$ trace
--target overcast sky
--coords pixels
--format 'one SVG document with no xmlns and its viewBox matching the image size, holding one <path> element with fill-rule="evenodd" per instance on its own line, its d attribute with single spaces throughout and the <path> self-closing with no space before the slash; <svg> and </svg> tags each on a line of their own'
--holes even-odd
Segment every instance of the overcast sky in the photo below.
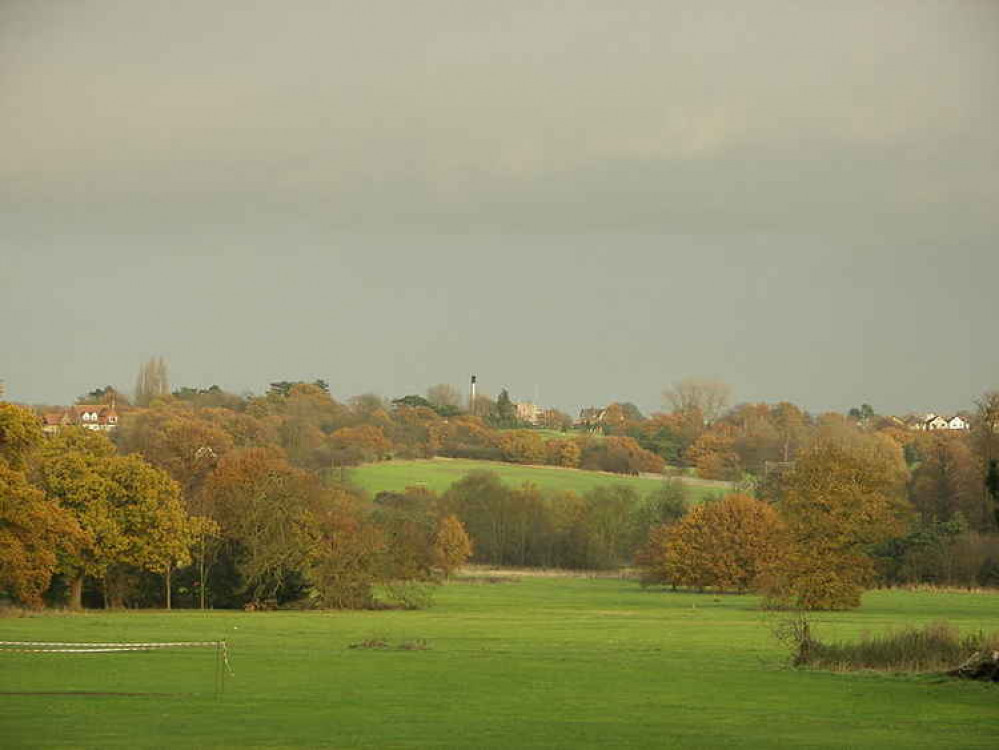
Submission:
<svg viewBox="0 0 999 750">
<path fill-rule="evenodd" d="M 4 0 L 0 4 L 0 375 L 15 401 L 63 403 L 108 382 L 129 391 L 140 363 L 154 354 L 167 358 L 174 384 L 262 391 L 271 380 L 327 378 L 340 399 L 370 390 L 392 398 L 478 373 L 482 388 L 571 410 L 620 399 L 659 409 L 663 386 L 688 375 L 731 382 L 737 401 L 792 400 L 815 412 L 871 402 L 880 412 L 965 408 L 999 376 L 999 2 L 858 2 L 476 1 Z"/>
</svg>

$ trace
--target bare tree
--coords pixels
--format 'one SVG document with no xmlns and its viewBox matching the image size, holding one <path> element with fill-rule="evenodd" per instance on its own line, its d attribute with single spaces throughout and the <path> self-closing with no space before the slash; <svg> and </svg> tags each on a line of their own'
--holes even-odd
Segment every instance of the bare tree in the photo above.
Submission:
<svg viewBox="0 0 999 750">
<path fill-rule="evenodd" d="M 443 383 L 432 386 L 427 389 L 426 396 L 427 400 L 436 407 L 442 407 L 447 406 L 456 408 L 460 408 L 463 403 L 463 396 L 459 389 L 452 385 Z"/>
<path fill-rule="evenodd" d="M 731 387 L 722 381 L 696 378 L 686 378 L 674 383 L 663 392 L 664 399 L 672 405 L 674 412 L 688 416 L 699 412 L 705 423 L 713 422 L 730 403 Z"/>
<path fill-rule="evenodd" d="M 161 357 L 153 357 L 141 366 L 137 377 L 135 392 L 135 401 L 138 406 L 147 407 L 154 399 L 169 395 L 170 391 L 165 360 Z"/>
</svg>

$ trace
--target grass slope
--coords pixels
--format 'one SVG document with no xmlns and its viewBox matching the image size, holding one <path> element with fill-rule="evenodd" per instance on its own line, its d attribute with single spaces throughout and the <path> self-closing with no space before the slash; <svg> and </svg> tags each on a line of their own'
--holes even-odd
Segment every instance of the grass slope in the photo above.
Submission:
<svg viewBox="0 0 999 750">
<path fill-rule="evenodd" d="M 438 458 L 430 460 L 395 460 L 361 466 L 349 472 L 350 481 L 370 492 L 403 490 L 406 486 L 421 485 L 438 492 L 444 492 L 452 484 L 471 471 L 486 470 L 494 472 L 506 483 L 519 486 L 525 482 L 530 482 L 544 490 L 571 490 L 581 494 L 597 486 L 612 484 L 630 486 L 643 495 L 661 485 L 662 479 L 616 475 L 607 473 L 545 466 L 530 466 L 497 462 L 456 459 Z M 719 494 L 723 490 L 713 487 L 700 486 L 687 482 L 691 499 L 696 501 Z"/>
<path fill-rule="evenodd" d="M 492 748 L 854 748 L 994 748 L 999 728 L 996 687 L 934 679 L 797 671 L 782 666 L 786 654 L 773 640 L 755 598 L 644 591 L 632 582 L 611 579 L 527 578 L 509 584 L 453 583 L 439 590 L 437 607 L 419 612 L 292 613 L 195 612 L 90 614 L 0 620 L 0 639 L 99 641 L 230 639 L 236 673 L 221 700 L 213 700 L 210 654 L 125 654 L 74 656 L 0 655 L 0 691 L 39 690 L 201 691 L 203 695 L 167 697 L 0 695 L 0 744 L 5 748 Z M 981 628 L 999 619 L 999 596 L 876 591 L 859 611 L 821 615 L 822 632 L 838 637 L 856 636 L 861 630 L 947 618 L 964 628 Z M 350 645 L 373 637 L 393 643 L 426 638 L 426 651 L 350 649 Z"/>
</svg>

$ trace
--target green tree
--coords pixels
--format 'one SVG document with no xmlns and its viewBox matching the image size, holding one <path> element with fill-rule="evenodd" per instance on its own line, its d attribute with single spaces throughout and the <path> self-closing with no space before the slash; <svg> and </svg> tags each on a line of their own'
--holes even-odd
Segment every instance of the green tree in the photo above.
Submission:
<svg viewBox="0 0 999 750">
<path fill-rule="evenodd" d="M 493 410 L 492 423 L 498 427 L 508 428 L 516 426 L 517 422 L 516 411 L 516 407 L 510 398 L 508 391 L 505 387 L 500 392 L 498 396 Z"/>
</svg>

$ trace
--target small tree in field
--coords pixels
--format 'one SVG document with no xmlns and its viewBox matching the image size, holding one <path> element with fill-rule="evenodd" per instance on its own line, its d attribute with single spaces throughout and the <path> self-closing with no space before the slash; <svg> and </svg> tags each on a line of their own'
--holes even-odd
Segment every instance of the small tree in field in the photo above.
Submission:
<svg viewBox="0 0 999 750">
<path fill-rule="evenodd" d="M 676 586 L 744 591 L 753 588 L 763 566 L 783 554 L 785 541 L 784 527 L 777 513 L 769 504 L 741 494 L 731 494 L 721 500 L 697 506 L 676 524 L 655 528 L 637 562 L 646 570 L 645 580 L 671 583 Z"/>
<path fill-rule="evenodd" d="M 473 553 L 473 545 L 460 520 L 454 514 L 441 519 L 435 538 L 433 553 L 435 565 L 443 572 L 445 578 L 449 578 L 453 572 L 462 566 Z"/>
</svg>

